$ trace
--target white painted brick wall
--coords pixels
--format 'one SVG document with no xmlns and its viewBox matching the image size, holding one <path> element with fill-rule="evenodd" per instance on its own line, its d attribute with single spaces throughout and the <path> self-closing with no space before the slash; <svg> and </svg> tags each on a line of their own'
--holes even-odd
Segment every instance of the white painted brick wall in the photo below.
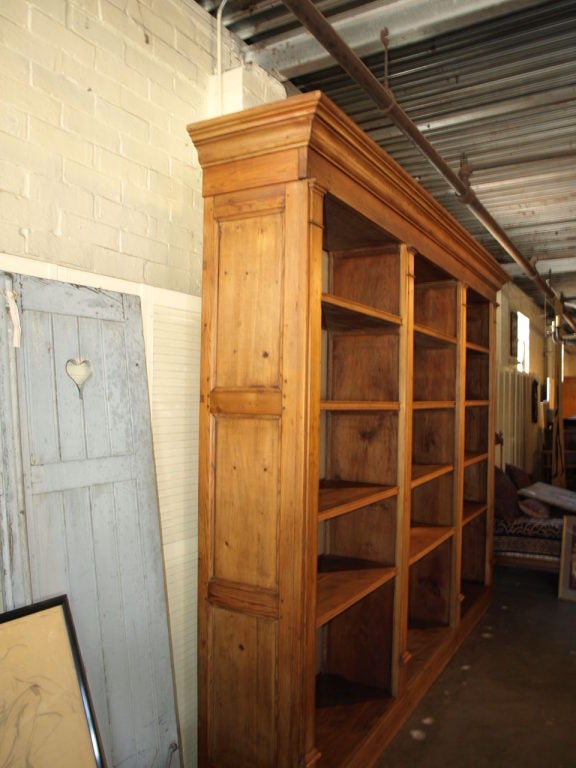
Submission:
<svg viewBox="0 0 576 768">
<path fill-rule="evenodd" d="M 0 252 L 198 295 L 201 289 L 202 206 L 200 168 L 185 128 L 188 123 L 208 116 L 209 82 L 216 69 L 215 21 L 192 0 L 0 0 Z M 255 89 L 252 75 L 246 105 L 281 97 L 271 78 L 260 72 L 261 83 Z M 241 64 L 241 44 L 223 32 L 223 69 Z"/>
<path fill-rule="evenodd" d="M 215 21 L 193 0 L 0 0 L 0 268 L 122 290 L 114 280 L 127 281 L 143 297 L 164 288 L 199 297 L 201 284 L 203 207 L 201 171 L 185 125 L 212 115 L 216 48 Z M 196 650 L 193 584 L 171 585 L 176 594 L 174 612 L 181 624 L 171 626 L 184 768 L 196 766 L 195 655 Z M 241 45 L 224 32 L 222 65 L 231 88 L 223 95 L 225 112 L 284 97 L 284 87 L 254 66 L 241 68 Z M 184 512 L 190 529 L 176 542 L 193 577 L 195 573 L 197 508 L 184 480 L 172 477 L 173 491 L 190 501 Z M 184 365 L 175 346 L 175 368 L 192 388 L 198 376 Z M 163 524 L 169 514 L 161 502 L 160 513 Z M 186 448 L 185 466 L 193 459 Z M 170 364 L 165 349 L 162 363 Z M 170 387 L 163 397 L 171 398 Z"/>
</svg>

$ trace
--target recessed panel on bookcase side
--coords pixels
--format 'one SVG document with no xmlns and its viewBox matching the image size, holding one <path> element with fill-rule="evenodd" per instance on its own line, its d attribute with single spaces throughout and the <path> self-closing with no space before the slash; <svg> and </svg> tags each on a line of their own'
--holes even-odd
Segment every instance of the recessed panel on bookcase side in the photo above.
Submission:
<svg viewBox="0 0 576 768">
<path fill-rule="evenodd" d="M 215 419 L 214 453 L 215 457 L 213 526 L 214 530 L 214 576 L 218 579 L 261 587 L 267 589 L 278 589 L 277 559 L 277 538 L 280 498 L 280 442 L 281 436 L 280 419 L 276 417 L 221 416 Z"/>
<path fill-rule="evenodd" d="M 217 316 L 217 338 L 214 386 L 223 388 L 279 387 L 281 378 L 280 365 L 282 330 L 284 221 L 282 212 L 272 210 L 246 218 L 223 218 L 219 225 L 218 293 Z"/>
<path fill-rule="evenodd" d="M 211 764 L 233 768 L 269 768 L 277 763 L 277 660 L 275 652 L 278 642 L 277 621 L 216 607 L 211 612 L 212 629 L 211 663 L 209 672 L 208 735 Z"/>
</svg>

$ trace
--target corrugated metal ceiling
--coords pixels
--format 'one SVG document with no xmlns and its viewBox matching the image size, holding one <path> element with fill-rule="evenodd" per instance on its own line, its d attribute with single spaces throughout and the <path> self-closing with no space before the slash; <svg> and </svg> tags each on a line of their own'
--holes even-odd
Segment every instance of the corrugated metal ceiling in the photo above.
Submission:
<svg viewBox="0 0 576 768">
<path fill-rule="evenodd" d="M 481 203 L 494 217 L 526 259 L 532 261 L 558 294 L 576 299 L 576 0 L 393 0 L 365 3 L 355 0 L 323 0 L 316 5 L 357 52 L 381 82 L 385 77 L 384 53 L 379 29 L 389 26 L 389 85 L 399 103 L 456 173 L 465 157 L 471 173 L 470 181 Z M 281 1 L 272 0 L 226 0 L 222 22 L 250 47 L 246 56 L 275 71 L 296 91 L 322 90 L 448 209 L 514 277 L 516 283 L 542 305 L 544 297 L 448 187 L 430 164 L 338 65 L 334 65 Z M 204 0 L 203 6 L 216 13 L 216 0 Z"/>
</svg>

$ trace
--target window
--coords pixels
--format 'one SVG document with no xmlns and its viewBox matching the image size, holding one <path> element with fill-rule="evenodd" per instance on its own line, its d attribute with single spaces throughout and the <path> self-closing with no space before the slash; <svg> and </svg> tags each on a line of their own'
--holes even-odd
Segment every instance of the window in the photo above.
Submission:
<svg viewBox="0 0 576 768">
<path fill-rule="evenodd" d="M 530 347 L 530 323 L 529 318 L 520 312 L 517 312 L 517 347 L 516 351 L 517 371 L 528 373 L 530 361 L 529 357 Z"/>
</svg>

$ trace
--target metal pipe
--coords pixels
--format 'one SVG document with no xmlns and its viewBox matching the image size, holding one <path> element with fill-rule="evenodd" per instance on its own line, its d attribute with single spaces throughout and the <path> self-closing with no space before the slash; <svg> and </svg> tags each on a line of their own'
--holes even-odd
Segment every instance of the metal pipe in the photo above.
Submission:
<svg viewBox="0 0 576 768">
<path fill-rule="evenodd" d="M 391 90 L 384 86 L 336 32 L 323 15 L 310 0 L 283 0 L 284 4 L 290 9 L 302 24 L 366 93 L 373 99 L 377 106 L 387 114 L 402 133 L 409 138 L 453 189 L 462 203 L 467 206 L 485 228 L 542 291 L 547 298 L 553 301 L 558 298 L 556 294 L 535 268 L 520 252 L 505 232 L 477 198 L 475 192 L 452 169 L 421 132 L 397 102 Z M 576 331 L 576 326 L 571 317 L 565 315 L 566 322 Z"/>
<path fill-rule="evenodd" d="M 228 0 L 221 0 L 220 4 L 217 11 L 217 52 L 216 56 L 217 62 L 217 90 L 218 112 L 219 116 L 223 114 L 223 88 L 222 55 L 222 20 L 223 12 Z"/>
</svg>

